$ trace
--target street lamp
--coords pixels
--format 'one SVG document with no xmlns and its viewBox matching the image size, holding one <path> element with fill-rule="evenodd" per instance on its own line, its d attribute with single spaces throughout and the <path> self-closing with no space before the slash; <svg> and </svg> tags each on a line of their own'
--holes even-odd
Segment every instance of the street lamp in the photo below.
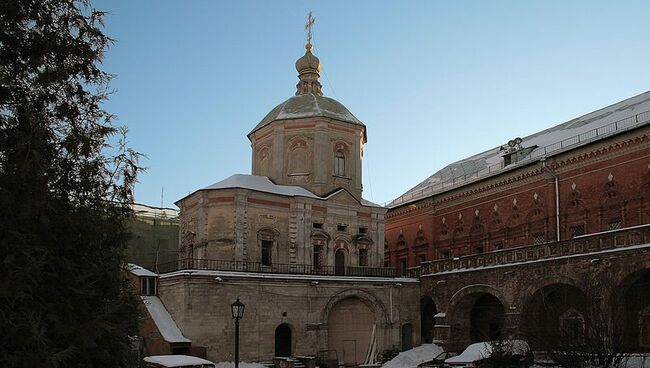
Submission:
<svg viewBox="0 0 650 368">
<path fill-rule="evenodd" d="M 239 358 L 239 321 L 243 316 L 245 306 L 238 298 L 235 302 L 231 304 L 231 308 L 232 316 L 235 320 L 235 368 L 238 368 Z"/>
</svg>

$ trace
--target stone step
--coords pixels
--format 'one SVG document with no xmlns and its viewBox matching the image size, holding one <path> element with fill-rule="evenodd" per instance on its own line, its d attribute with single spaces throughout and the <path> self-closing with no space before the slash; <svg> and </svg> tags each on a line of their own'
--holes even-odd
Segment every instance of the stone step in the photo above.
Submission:
<svg viewBox="0 0 650 368">
<path fill-rule="evenodd" d="M 294 368 L 305 368 L 306 366 L 302 362 L 295 358 L 292 357 L 289 357 L 285 358 L 287 361 L 292 363 Z M 274 368 L 274 364 L 273 361 L 263 361 L 258 363 L 261 364 L 267 368 Z"/>
</svg>

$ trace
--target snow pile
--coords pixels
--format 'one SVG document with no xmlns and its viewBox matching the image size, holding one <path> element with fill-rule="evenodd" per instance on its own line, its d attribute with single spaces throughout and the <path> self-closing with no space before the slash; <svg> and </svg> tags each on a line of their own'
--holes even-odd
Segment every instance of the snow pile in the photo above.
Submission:
<svg viewBox="0 0 650 368">
<path fill-rule="evenodd" d="M 383 365 L 382 368 L 415 368 L 420 364 L 433 359 L 444 350 L 442 348 L 434 344 L 425 344 L 400 353 L 394 358 Z"/>
<path fill-rule="evenodd" d="M 181 343 L 192 342 L 184 336 L 160 299 L 156 296 L 141 296 L 143 302 L 146 307 L 148 312 L 165 341 L 172 343 Z"/>
<path fill-rule="evenodd" d="M 632 354 L 622 365 L 622 367 L 627 368 L 650 368 L 650 355 L 646 354 Z"/>
<path fill-rule="evenodd" d="M 255 363 L 239 362 L 239 367 L 242 368 L 266 368 L 265 366 L 259 363 Z M 216 363 L 216 368 L 234 368 L 234 362 L 218 362 L 220 363 Z"/>
</svg>

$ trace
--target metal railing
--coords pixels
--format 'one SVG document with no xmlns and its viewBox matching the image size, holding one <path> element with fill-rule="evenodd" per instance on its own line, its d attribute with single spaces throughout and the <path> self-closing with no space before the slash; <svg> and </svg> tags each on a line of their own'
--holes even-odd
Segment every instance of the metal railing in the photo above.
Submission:
<svg viewBox="0 0 650 368">
<path fill-rule="evenodd" d="M 599 139 L 637 127 L 642 126 L 650 122 L 650 110 L 629 117 L 603 126 L 562 140 L 546 146 L 537 148 L 527 155 L 521 158 L 515 163 L 506 166 L 510 167 L 516 167 L 549 156 L 556 154 L 568 149 Z M 405 194 L 391 201 L 382 204 L 387 207 L 393 207 L 450 189 L 467 184 L 473 180 L 486 177 L 493 173 L 500 171 L 506 167 L 503 162 L 500 162 L 468 174 L 463 175 L 441 183 L 429 185 L 425 188 L 415 192 Z"/>
<path fill-rule="evenodd" d="M 423 275 L 433 274 L 459 270 L 468 270 L 533 261 L 584 254 L 606 250 L 624 248 L 632 246 L 650 243 L 650 224 L 580 236 L 572 239 L 535 245 L 517 247 L 485 253 L 424 262 L 419 266 L 408 268 L 407 273 L 409 277 L 419 277 Z"/>
<path fill-rule="evenodd" d="M 366 277 L 395 277 L 395 269 L 388 267 L 353 267 L 317 266 L 302 264 L 285 264 L 273 263 L 266 265 L 260 262 L 238 261 L 207 259 L 203 259 L 184 258 L 176 261 L 159 264 L 157 268 L 157 273 L 167 273 L 182 270 L 203 270 L 228 271 L 250 273 L 291 274 L 312 275 L 343 276 Z"/>
</svg>

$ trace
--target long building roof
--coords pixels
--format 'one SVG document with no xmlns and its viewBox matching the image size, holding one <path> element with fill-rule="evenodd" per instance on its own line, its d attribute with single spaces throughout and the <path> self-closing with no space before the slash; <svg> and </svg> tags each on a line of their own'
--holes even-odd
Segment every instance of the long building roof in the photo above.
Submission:
<svg viewBox="0 0 650 368">
<path fill-rule="evenodd" d="M 504 157 L 513 147 L 505 144 L 453 163 L 438 171 L 402 195 L 387 204 L 389 208 L 396 207 L 436 194 L 441 193 L 502 172 L 518 166 L 525 165 L 545 157 L 549 157 L 605 138 L 618 133 L 645 125 L 650 124 L 650 91 L 646 92 L 531 135 L 521 138 L 521 142 L 516 145 L 519 150 L 526 154 L 509 164 L 504 163 Z"/>
</svg>

